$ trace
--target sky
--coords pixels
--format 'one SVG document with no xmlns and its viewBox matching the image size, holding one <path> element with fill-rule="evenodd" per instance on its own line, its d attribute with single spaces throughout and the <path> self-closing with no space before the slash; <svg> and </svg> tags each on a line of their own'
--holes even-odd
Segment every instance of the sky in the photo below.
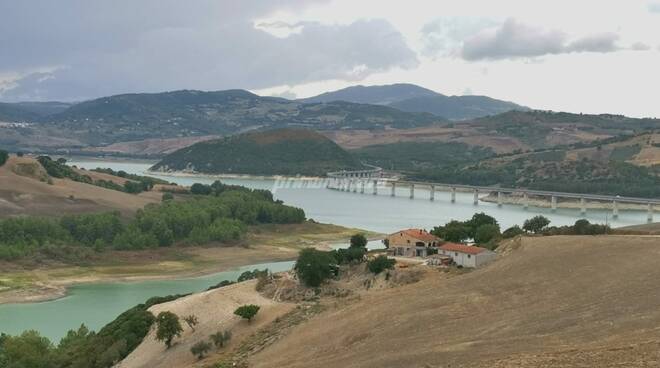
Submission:
<svg viewBox="0 0 660 368">
<path fill-rule="evenodd" d="M 239 1 L 207 0 L 184 1 L 174 0 L 0 0 L 0 101 L 78 101 L 115 94 L 190 89 L 209 90 L 246 89 L 262 95 L 301 98 L 357 84 L 370 85 L 413 83 L 447 95 L 485 95 L 540 109 L 589 113 L 614 113 L 637 117 L 660 117 L 658 90 L 660 83 L 660 0 L 497 0 L 428 1 L 352 0 L 252 0 Z"/>
</svg>

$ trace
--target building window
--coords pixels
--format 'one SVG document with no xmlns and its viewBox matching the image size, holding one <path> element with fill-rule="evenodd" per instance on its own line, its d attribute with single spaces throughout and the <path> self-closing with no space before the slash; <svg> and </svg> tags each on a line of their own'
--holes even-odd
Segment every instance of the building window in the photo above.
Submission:
<svg viewBox="0 0 660 368">
<path fill-rule="evenodd" d="M 458 255 L 458 253 L 456 251 L 455 254 L 456 258 Z"/>
<path fill-rule="evenodd" d="M 468 253 L 467 258 L 471 258 L 471 254 L 470 256 Z"/>
</svg>

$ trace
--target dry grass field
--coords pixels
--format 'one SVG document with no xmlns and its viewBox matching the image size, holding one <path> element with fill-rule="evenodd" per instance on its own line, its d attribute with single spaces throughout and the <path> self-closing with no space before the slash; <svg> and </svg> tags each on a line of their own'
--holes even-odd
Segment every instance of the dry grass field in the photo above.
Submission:
<svg viewBox="0 0 660 368">
<path fill-rule="evenodd" d="M 40 165 L 34 158 L 12 156 L 0 169 L 0 217 L 20 215 L 56 216 L 64 214 L 69 214 L 117 210 L 126 215 L 133 213 L 147 204 L 160 201 L 160 193 L 146 192 L 135 195 L 64 179 L 51 178 L 51 185 L 48 180 L 48 176 Z M 98 178 L 111 179 L 123 185 L 124 179 L 102 174 L 78 170 L 82 173 Z"/>
<path fill-rule="evenodd" d="M 486 267 L 451 278 L 444 277 L 442 272 L 432 272 L 423 280 L 417 283 L 370 293 L 323 313 L 306 323 L 293 328 L 288 335 L 251 358 L 251 367 L 550 367 L 660 367 L 660 298 L 656 281 L 660 276 L 660 237 L 611 236 L 585 237 L 561 236 L 517 239 L 504 247 L 499 259 Z"/>
</svg>

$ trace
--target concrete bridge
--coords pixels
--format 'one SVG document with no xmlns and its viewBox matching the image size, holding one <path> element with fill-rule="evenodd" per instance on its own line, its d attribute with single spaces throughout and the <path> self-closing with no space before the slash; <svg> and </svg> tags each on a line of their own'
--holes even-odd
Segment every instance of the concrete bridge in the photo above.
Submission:
<svg viewBox="0 0 660 368">
<path fill-rule="evenodd" d="M 529 205 L 529 196 L 545 197 L 550 199 L 552 211 L 556 211 L 558 198 L 579 199 L 581 214 L 586 214 L 588 201 L 610 202 L 613 217 L 617 218 L 619 214 L 619 204 L 624 203 L 647 205 L 647 222 L 653 222 L 654 212 L 654 207 L 660 205 L 660 199 L 630 197 L 577 193 L 546 191 L 517 188 L 508 188 L 439 183 L 394 180 L 383 178 L 381 169 L 376 176 L 361 175 L 349 176 L 337 176 L 332 173 L 327 174 L 330 179 L 327 188 L 336 190 L 365 193 L 365 189 L 369 187 L 374 195 L 378 194 L 379 183 L 390 188 L 390 195 L 395 196 L 397 187 L 408 187 L 410 191 L 410 199 L 415 198 L 415 188 L 428 188 L 430 201 L 435 200 L 436 189 L 441 188 L 449 189 L 452 204 L 456 201 L 456 190 L 469 191 L 473 192 L 473 204 L 478 206 L 480 193 L 497 193 L 497 205 L 502 207 L 504 194 L 521 193 L 523 198 L 522 204 L 526 209 Z M 340 172 L 344 173 L 360 173 L 358 172 Z"/>
</svg>

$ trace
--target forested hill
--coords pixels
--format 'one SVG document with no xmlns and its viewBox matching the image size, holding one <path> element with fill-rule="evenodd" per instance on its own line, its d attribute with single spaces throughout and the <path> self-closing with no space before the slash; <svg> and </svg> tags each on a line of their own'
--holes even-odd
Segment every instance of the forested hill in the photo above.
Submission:
<svg viewBox="0 0 660 368">
<path fill-rule="evenodd" d="M 342 102 L 307 104 L 275 97 L 262 97 L 244 90 L 230 90 L 210 92 L 184 90 L 172 92 L 128 94 L 105 97 L 76 104 L 62 112 L 42 118 L 38 128 L 51 130 L 49 134 L 80 140 L 80 145 L 105 145 L 117 142 L 136 141 L 152 138 L 165 138 L 194 136 L 234 134 L 264 127 L 306 127 L 319 130 L 342 129 L 381 129 L 387 127 L 405 128 L 428 125 L 445 119 L 426 113 L 416 113 L 404 112 L 390 107 Z"/>
<path fill-rule="evenodd" d="M 302 175 L 321 176 L 331 171 L 356 169 L 361 167 L 360 163 L 350 154 L 324 136 L 311 130 L 287 128 L 281 129 L 248 133 L 216 140 L 198 143 L 170 154 L 152 168 L 153 170 L 174 171 L 191 171 L 212 174 L 227 173 L 261 175 Z"/>
</svg>

